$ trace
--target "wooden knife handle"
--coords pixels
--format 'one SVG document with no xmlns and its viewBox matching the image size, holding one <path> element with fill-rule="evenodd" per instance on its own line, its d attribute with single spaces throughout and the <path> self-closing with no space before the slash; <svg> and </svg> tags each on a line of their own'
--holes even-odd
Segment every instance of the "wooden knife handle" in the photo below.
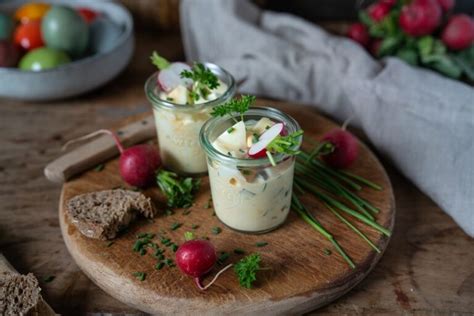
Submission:
<svg viewBox="0 0 474 316">
<path fill-rule="evenodd" d="M 44 172 L 46 178 L 55 183 L 63 183 L 72 177 L 116 156 L 119 152 L 112 138 L 108 135 L 104 135 L 76 148 L 53 161 L 45 167 Z M 154 123 L 154 118 L 150 115 L 141 120 L 125 126 L 116 131 L 124 146 L 128 146 L 142 142 L 152 138 L 156 136 L 156 131 Z"/>
</svg>

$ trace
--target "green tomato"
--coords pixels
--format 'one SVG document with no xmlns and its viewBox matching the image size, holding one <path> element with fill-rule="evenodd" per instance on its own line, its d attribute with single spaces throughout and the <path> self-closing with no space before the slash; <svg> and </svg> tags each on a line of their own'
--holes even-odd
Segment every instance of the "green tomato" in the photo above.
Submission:
<svg viewBox="0 0 474 316">
<path fill-rule="evenodd" d="M 14 27 L 14 23 L 11 17 L 5 14 L 1 13 L 0 14 L 0 40 L 6 40 L 11 38 L 11 35 Z"/>
<path fill-rule="evenodd" d="M 46 44 L 46 46 L 64 51 L 74 58 L 81 57 L 85 52 L 87 48 L 89 39 L 89 31 L 88 26 L 83 18 L 74 10 L 68 7 L 58 5 L 54 5 L 43 18 L 41 28 L 43 39 Z"/>
<path fill-rule="evenodd" d="M 20 69 L 28 71 L 41 71 L 46 69 L 50 69 L 70 62 L 68 55 L 61 51 L 51 48 L 45 47 L 41 47 L 33 50 L 29 52 L 20 60 L 19 67 Z"/>
</svg>

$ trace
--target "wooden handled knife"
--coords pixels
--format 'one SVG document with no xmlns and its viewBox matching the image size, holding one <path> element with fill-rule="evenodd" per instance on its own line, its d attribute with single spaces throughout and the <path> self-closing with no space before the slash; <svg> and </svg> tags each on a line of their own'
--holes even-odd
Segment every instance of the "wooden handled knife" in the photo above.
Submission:
<svg viewBox="0 0 474 316">
<path fill-rule="evenodd" d="M 54 183 L 62 183 L 74 176 L 114 157 L 119 153 L 112 138 L 108 134 L 97 138 L 68 152 L 47 165 L 44 170 L 45 177 Z M 116 131 L 124 146 L 130 146 L 147 140 L 156 137 L 156 133 L 153 116 L 151 115 L 125 126 Z"/>
</svg>

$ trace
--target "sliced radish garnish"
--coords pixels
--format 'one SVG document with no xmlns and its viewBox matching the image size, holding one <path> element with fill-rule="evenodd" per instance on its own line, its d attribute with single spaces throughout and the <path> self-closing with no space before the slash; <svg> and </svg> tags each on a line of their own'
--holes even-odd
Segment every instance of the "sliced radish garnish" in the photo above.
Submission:
<svg viewBox="0 0 474 316">
<path fill-rule="evenodd" d="M 264 132 L 259 138 L 259 140 L 265 139 L 269 139 L 273 140 L 275 138 L 279 135 L 280 135 L 284 128 L 284 124 L 282 123 L 276 123 Z"/>
<path fill-rule="evenodd" d="M 184 63 L 176 62 L 171 64 L 168 68 L 161 70 L 158 75 L 158 84 L 161 90 L 168 92 L 180 85 L 187 86 L 192 85 L 192 80 L 187 78 L 181 78 L 181 72 L 184 70 L 191 70 L 190 66 Z"/>
<path fill-rule="evenodd" d="M 279 136 L 282 131 L 284 127 L 283 123 L 276 123 L 260 136 L 259 141 L 250 147 L 248 153 L 250 157 L 256 159 L 265 157 L 267 151 L 266 149 L 271 142 L 277 137 Z"/>
</svg>

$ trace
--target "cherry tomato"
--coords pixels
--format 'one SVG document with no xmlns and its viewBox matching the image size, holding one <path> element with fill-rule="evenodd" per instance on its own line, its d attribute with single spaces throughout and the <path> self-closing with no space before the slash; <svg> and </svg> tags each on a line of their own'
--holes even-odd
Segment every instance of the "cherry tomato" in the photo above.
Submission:
<svg viewBox="0 0 474 316">
<path fill-rule="evenodd" d="M 27 3 L 16 10 L 15 15 L 15 19 L 21 22 L 22 23 L 26 23 L 33 20 L 38 20 L 42 18 L 50 8 L 51 6 L 50 4 L 42 3 Z"/>
<path fill-rule="evenodd" d="M 79 14 L 88 24 L 92 22 L 99 14 L 96 12 L 88 8 L 78 8 L 77 10 Z"/>
<path fill-rule="evenodd" d="M 36 48 L 44 46 L 44 43 L 42 38 L 41 29 L 41 22 L 38 20 L 35 20 L 19 25 L 16 30 L 14 36 L 14 43 L 19 46 L 28 51 Z"/>
</svg>

